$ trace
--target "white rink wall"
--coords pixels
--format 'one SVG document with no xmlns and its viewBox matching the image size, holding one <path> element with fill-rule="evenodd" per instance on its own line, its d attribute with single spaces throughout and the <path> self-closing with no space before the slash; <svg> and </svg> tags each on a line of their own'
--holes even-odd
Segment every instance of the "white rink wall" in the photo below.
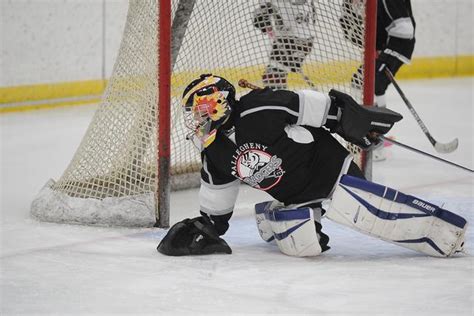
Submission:
<svg viewBox="0 0 474 316">
<path fill-rule="evenodd" d="M 127 0 L 1 0 L 0 5 L 0 34 L 1 38 L 0 57 L 1 68 L 0 77 L 0 86 L 10 86 L 68 81 L 74 81 L 96 79 L 104 79 L 110 76 L 117 51 L 119 47 L 128 7 Z"/>
<path fill-rule="evenodd" d="M 0 87 L 87 80 L 107 79 L 110 75 L 119 46 L 128 6 L 128 0 L 1 0 L 0 8 Z M 473 2 L 469 0 L 411 0 L 417 25 L 417 42 L 414 58 L 420 57 L 473 55 L 473 38 L 472 34 Z M 212 3 L 219 0 L 205 0 Z"/>
<path fill-rule="evenodd" d="M 416 23 L 416 43 L 414 57 L 448 56 L 465 55 L 473 55 L 473 29 L 472 25 L 473 17 L 473 5 L 474 1 L 470 0 L 411 0 L 414 15 Z"/>
</svg>

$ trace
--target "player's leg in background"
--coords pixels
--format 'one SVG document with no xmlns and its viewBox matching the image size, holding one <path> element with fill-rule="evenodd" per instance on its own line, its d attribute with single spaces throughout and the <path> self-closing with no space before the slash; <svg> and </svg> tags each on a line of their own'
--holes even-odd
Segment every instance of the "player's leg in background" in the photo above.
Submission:
<svg viewBox="0 0 474 316">
<path fill-rule="evenodd" d="M 269 62 L 262 77 L 264 86 L 275 90 L 288 88 L 288 75 L 290 72 L 299 74 L 308 86 L 314 87 L 314 85 L 308 77 L 303 74 L 302 67 L 305 59 L 311 52 L 313 44 L 313 38 L 305 39 L 301 39 L 294 37 L 283 37 L 274 40 L 271 53 L 270 52 Z"/>
<path fill-rule="evenodd" d="M 381 59 L 380 54 L 376 61 L 375 78 L 375 106 L 380 107 L 387 107 L 386 98 L 385 94 L 387 89 L 390 84 L 390 79 L 386 76 L 384 68 L 388 67 L 394 76 L 398 71 L 403 64 L 401 61 L 395 58 L 390 58 L 390 62 L 385 61 L 385 59 Z M 382 161 L 387 159 L 387 151 L 385 147 L 389 144 L 383 143 L 373 149 L 372 153 L 372 157 L 373 161 Z"/>
<path fill-rule="evenodd" d="M 313 38 L 304 39 L 295 37 L 289 39 L 285 44 L 285 51 L 287 55 L 286 65 L 290 68 L 291 72 L 298 73 L 302 73 L 302 67 L 306 57 L 310 54 L 313 46 Z"/>
<path fill-rule="evenodd" d="M 287 89 L 287 82 L 288 72 L 282 69 L 268 65 L 265 69 L 264 73 L 262 76 L 262 80 L 264 87 L 267 87 L 273 90 L 282 90 Z"/>
<path fill-rule="evenodd" d="M 288 88 L 287 82 L 288 72 L 287 66 L 285 66 L 287 59 L 287 53 L 285 50 L 285 43 L 286 39 L 282 39 L 278 38 L 273 41 L 272 45 L 272 49 L 269 56 L 269 63 L 266 67 L 263 75 L 262 76 L 262 81 L 264 86 L 274 90 L 280 90 Z"/>
<path fill-rule="evenodd" d="M 388 67 L 394 76 L 398 71 L 403 64 L 402 62 L 396 59 L 388 65 L 386 62 L 377 59 L 376 63 L 375 86 L 375 102 L 377 107 L 387 107 L 385 95 L 387 89 L 390 84 L 390 80 L 386 75 L 384 69 L 386 67 Z"/>
</svg>

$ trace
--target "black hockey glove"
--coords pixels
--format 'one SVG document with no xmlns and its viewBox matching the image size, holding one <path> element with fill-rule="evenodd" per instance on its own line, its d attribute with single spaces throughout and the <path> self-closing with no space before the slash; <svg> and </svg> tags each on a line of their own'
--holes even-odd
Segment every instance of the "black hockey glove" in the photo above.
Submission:
<svg viewBox="0 0 474 316">
<path fill-rule="evenodd" d="M 398 113 L 386 108 L 366 107 L 359 105 L 351 96 L 333 89 L 328 93 L 331 98 L 331 105 L 325 126 L 330 129 L 331 132 L 336 133 L 349 142 L 359 146 L 364 149 L 369 149 L 381 142 L 377 136 L 385 134 L 393 127 L 394 123 L 400 121 L 403 117 Z"/>
<path fill-rule="evenodd" d="M 186 219 L 177 223 L 171 227 L 166 235 L 159 244 L 157 248 L 158 252 L 166 255 L 173 256 L 200 255 L 219 253 L 231 254 L 232 250 L 228 245 L 225 240 L 219 237 L 219 232 L 211 221 L 208 216 L 201 216 L 191 219 Z"/>
<path fill-rule="evenodd" d="M 397 58 L 391 55 L 382 52 L 376 60 L 375 71 L 375 95 L 379 96 L 384 95 L 387 88 L 390 83 L 389 79 L 385 73 L 386 66 L 391 72 L 395 77 L 395 75 L 403 63 Z"/>
<path fill-rule="evenodd" d="M 379 96 L 384 95 L 387 88 L 390 83 L 389 79 L 385 73 L 385 69 L 387 66 L 394 76 L 403 64 L 399 59 L 395 57 L 382 52 L 376 60 L 375 69 L 375 95 Z M 362 89 L 363 83 L 364 78 L 363 77 L 362 66 L 359 66 L 355 73 L 352 75 L 351 83 L 353 87 L 358 89 Z"/>
</svg>

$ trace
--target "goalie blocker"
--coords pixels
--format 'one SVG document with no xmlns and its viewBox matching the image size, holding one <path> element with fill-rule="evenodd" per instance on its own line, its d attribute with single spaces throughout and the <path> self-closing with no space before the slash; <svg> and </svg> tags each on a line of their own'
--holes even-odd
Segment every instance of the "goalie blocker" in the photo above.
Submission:
<svg viewBox="0 0 474 316">
<path fill-rule="evenodd" d="M 330 220 L 383 240 L 435 257 L 448 257 L 462 250 L 467 223 L 465 219 L 458 215 L 415 197 L 401 193 L 390 188 L 345 174 L 340 180 L 332 197 L 332 201 L 325 216 Z M 264 202 L 255 205 L 256 219 L 260 235 L 264 241 L 270 242 L 275 239 L 281 252 L 294 256 L 315 256 L 321 254 L 321 232 L 318 228 L 320 212 L 318 208 L 314 209 L 308 207 L 292 209 L 286 209 L 274 202 Z"/>
</svg>

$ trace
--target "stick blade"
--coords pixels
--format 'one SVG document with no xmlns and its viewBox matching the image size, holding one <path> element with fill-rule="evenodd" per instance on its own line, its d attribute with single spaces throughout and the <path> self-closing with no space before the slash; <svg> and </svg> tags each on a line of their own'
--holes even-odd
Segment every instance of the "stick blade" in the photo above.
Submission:
<svg viewBox="0 0 474 316">
<path fill-rule="evenodd" d="M 436 142 L 434 145 L 435 150 L 440 153 L 450 153 L 454 151 L 458 148 L 458 140 L 457 138 L 448 143 L 442 143 Z"/>
</svg>

